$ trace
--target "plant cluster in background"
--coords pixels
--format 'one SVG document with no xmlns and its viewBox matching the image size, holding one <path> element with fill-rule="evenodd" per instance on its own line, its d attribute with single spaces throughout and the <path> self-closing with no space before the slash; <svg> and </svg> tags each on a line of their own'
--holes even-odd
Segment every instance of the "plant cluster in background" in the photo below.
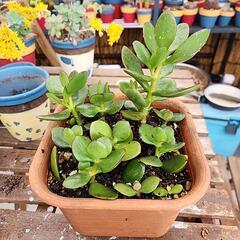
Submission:
<svg viewBox="0 0 240 240">
<path fill-rule="evenodd" d="M 181 24 L 177 25 L 173 15 L 166 11 L 160 17 L 155 27 L 150 23 L 145 24 L 143 30 L 145 45 L 137 41 L 132 44 L 136 55 L 129 49 L 124 47 L 122 51 L 122 58 L 126 72 L 135 80 L 120 83 L 120 90 L 127 96 L 128 100 L 115 100 L 114 93 L 110 91 L 108 85 L 99 83 L 86 87 L 87 73 L 72 72 L 68 77 L 65 73 L 60 73 L 60 78 L 49 79 L 47 82 L 48 96 L 53 103 L 61 104 L 65 107 L 61 112 L 38 117 L 45 120 L 68 120 L 65 128 L 59 127 L 52 129 L 52 139 L 55 145 L 51 155 L 51 167 L 53 175 L 61 182 L 65 188 L 74 189 L 87 186 L 89 195 L 102 199 L 117 199 L 119 193 L 127 197 L 139 197 L 143 194 L 152 194 L 158 197 L 165 197 L 171 194 L 175 199 L 183 190 L 183 186 L 179 184 L 170 184 L 166 186 L 161 184 L 162 180 L 157 175 L 147 174 L 147 169 L 151 168 L 151 174 L 156 168 L 171 174 L 181 173 L 187 163 L 187 156 L 179 152 L 185 143 L 176 140 L 174 123 L 184 120 L 185 115 L 181 113 L 174 113 L 166 109 L 152 111 L 159 120 L 159 125 L 153 126 L 147 123 L 148 118 L 153 102 L 184 95 L 196 89 L 196 85 L 186 89 L 178 89 L 174 80 L 168 76 L 173 70 L 176 63 L 187 61 L 197 53 L 207 41 L 209 34 L 209 30 L 202 30 L 188 37 L 189 33 L 189 28 L 187 24 Z M 59 150 L 70 150 L 70 159 L 77 163 L 77 168 L 66 174 L 60 173 L 58 159 Z M 105 174 L 117 169 L 121 164 L 120 179 L 110 187 L 98 182 L 98 175 Z M 117 122 L 110 127 L 106 119 L 115 114 L 121 114 Z M 145 74 L 142 69 L 142 63 L 150 70 Z M 165 158 L 161 158 L 167 153 L 174 153 Z M 153 151 L 146 151 L 142 149 L 152 149 Z"/>
</svg>

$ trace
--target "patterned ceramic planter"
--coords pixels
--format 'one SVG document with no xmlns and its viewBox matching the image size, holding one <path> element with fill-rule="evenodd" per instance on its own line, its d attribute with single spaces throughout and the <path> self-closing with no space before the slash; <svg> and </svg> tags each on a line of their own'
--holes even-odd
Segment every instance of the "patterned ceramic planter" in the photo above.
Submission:
<svg viewBox="0 0 240 240">
<path fill-rule="evenodd" d="M 200 13 L 200 26 L 203 28 L 213 28 L 215 25 L 219 15 L 221 14 L 221 9 L 208 9 L 200 8 L 199 15 Z"/>
<path fill-rule="evenodd" d="M 111 8 L 107 9 L 103 9 L 100 15 L 101 18 L 103 23 L 111 23 L 113 21 L 114 17 L 114 8 L 110 9 Z"/>
<path fill-rule="evenodd" d="M 235 11 L 222 11 L 220 17 L 219 15 L 218 24 L 220 27 L 227 27 L 229 25 L 232 18 L 235 14 Z"/>
<path fill-rule="evenodd" d="M 46 92 L 45 82 L 48 77 L 48 73 L 42 69 L 26 63 L 20 63 L 16 64 L 10 64 L 0 69 L 0 119 L 5 127 L 6 127 L 12 136 L 21 141 L 29 141 L 41 138 L 47 126 L 47 121 L 42 121 L 37 118 L 38 115 L 47 114 L 50 112 L 50 104 L 45 94 Z"/>
<path fill-rule="evenodd" d="M 181 18 L 182 23 L 186 23 L 190 26 L 192 26 L 195 20 L 196 16 L 198 12 L 198 8 L 193 9 L 189 9 L 185 8 L 183 9 L 183 13 L 182 20 Z"/>
<path fill-rule="evenodd" d="M 123 13 L 123 18 L 125 23 L 133 23 L 135 21 L 136 17 L 136 12 L 137 8 L 133 6 L 124 5 L 121 7 L 122 15 Z"/>
<path fill-rule="evenodd" d="M 0 55 L 0 67 L 1 67 L 10 63 L 17 62 L 29 62 L 35 64 L 36 64 L 35 49 L 35 36 L 32 36 L 28 38 L 24 41 L 26 47 L 22 56 L 22 58 L 21 60 L 17 60 L 11 61 L 7 59 L 3 58 L 2 59 Z"/>
<path fill-rule="evenodd" d="M 122 18 L 121 10 L 121 6 L 123 2 L 123 0 L 103 0 L 103 3 L 108 4 L 110 4 L 114 6 L 114 12 L 113 17 L 114 19 L 118 19 Z"/>
<path fill-rule="evenodd" d="M 55 40 L 51 42 L 52 45 L 55 51 L 60 63 L 63 70 L 64 71 L 68 74 L 74 70 L 78 71 L 79 72 L 83 71 L 87 71 L 89 76 L 91 77 L 94 58 L 94 50 L 95 36 L 92 37 L 78 42 L 76 46 L 73 46 L 72 42 L 68 41 L 63 41 Z"/>
<path fill-rule="evenodd" d="M 137 18 L 138 22 L 140 25 L 144 25 L 144 23 L 149 22 L 151 21 L 152 11 L 151 9 L 147 9 L 141 8 L 143 9 L 138 9 L 137 12 Z"/>
</svg>

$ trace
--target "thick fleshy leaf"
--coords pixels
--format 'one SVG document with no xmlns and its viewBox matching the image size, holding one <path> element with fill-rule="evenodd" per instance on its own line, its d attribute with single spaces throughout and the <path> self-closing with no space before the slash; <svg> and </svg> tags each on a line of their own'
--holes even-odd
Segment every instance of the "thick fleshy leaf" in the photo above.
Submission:
<svg viewBox="0 0 240 240">
<path fill-rule="evenodd" d="M 84 103 L 87 97 L 88 93 L 88 88 L 89 87 L 85 86 L 77 92 L 72 98 L 73 98 L 73 102 L 75 106 L 79 105 Z"/>
<path fill-rule="evenodd" d="M 190 59 L 204 46 L 208 39 L 210 32 L 210 30 L 208 29 L 203 29 L 193 34 L 176 50 L 171 57 L 170 57 L 166 60 L 166 64 L 173 64 L 177 63 L 184 62 Z"/>
<path fill-rule="evenodd" d="M 101 199 L 104 199 L 113 200 L 118 198 L 118 194 L 114 191 L 111 189 L 99 183 L 98 183 L 94 182 L 96 183 L 91 183 L 89 189 L 89 194 L 94 197 Z"/>
<path fill-rule="evenodd" d="M 71 79 L 70 80 L 70 81 L 66 87 L 67 91 L 67 93 L 71 95 L 71 96 L 74 95 L 81 89 L 85 86 L 88 76 L 87 78 L 87 72 L 82 72 L 76 75 Z"/>
<path fill-rule="evenodd" d="M 154 127 L 150 125 L 146 124 L 142 124 L 139 129 L 140 136 L 143 141 L 148 144 L 150 144 L 156 146 L 160 146 L 162 143 L 163 142 L 167 140 L 167 137 L 163 129 L 159 127 Z"/>
<path fill-rule="evenodd" d="M 141 193 L 148 194 L 154 191 L 158 186 L 160 182 L 160 178 L 156 176 L 151 176 L 147 178 L 142 182 Z"/>
<path fill-rule="evenodd" d="M 154 111 L 157 115 L 157 116 L 165 121 L 169 121 L 171 120 L 173 116 L 173 112 L 171 112 L 171 111 L 167 109 L 163 109 L 159 110 L 154 109 Z"/>
<path fill-rule="evenodd" d="M 134 111 L 138 111 L 138 109 L 132 101 L 128 100 L 126 100 L 124 104 L 125 109 Z"/>
<path fill-rule="evenodd" d="M 152 166 L 155 167 L 161 167 L 163 164 L 161 160 L 155 156 L 148 156 L 140 158 L 137 160 L 145 164 L 146 165 Z"/>
<path fill-rule="evenodd" d="M 142 68 L 139 60 L 138 59 L 130 49 L 125 46 L 122 49 L 122 54 L 121 52 L 122 60 L 122 61 L 126 69 L 137 72 L 141 74 L 143 74 Z"/>
<path fill-rule="evenodd" d="M 104 103 L 110 101 L 112 101 L 114 98 L 114 93 L 110 92 L 106 93 L 98 94 L 92 96 L 90 99 L 90 102 L 94 104 L 95 105 L 99 106 Z"/>
<path fill-rule="evenodd" d="M 162 13 L 158 19 L 155 28 L 155 34 L 157 43 L 159 47 L 165 47 L 168 49 L 170 45 L 171 45 L 175 38 L 176 34 L 177 27 L 175 18 L 171 12 L 167 11 L 166 11 Z"/>
<path fill-rule="evenodd" d="M 155 52 L 158 47 L 155 36 L 154 27 L 150 22 L 148 22 L 144 24 L 143 29 L 143 33 L 144 41 L 147 47 L 151 52 L 151 53 Z"/>
<path fill-rule="evenodd" d="M 94 157 L 94 158 L 98 160 L 99 159 L 104 158 L 108 156 L 111 151 L 112 146 L 111 142 L 106 141 L 106 143 L 102 142 L 104 141 L 94 140 L 96 141 L 92 141 L 87 147 L 87 151 L 89 155 Z M 105 140 L 109 139 L 105 137 Z M 109 151 L 110 149 L 110 152 Z"/>
<path fill-rule="evenodd" d="M 55 94 L 59 95 L 63 94 L 63 91 L 64 89 L 60 81 L 59 76 L 51 76 L 47 79 L 46 83 L 46 87 L 49 92 Z"/>
<path fill-rule="evenodd" d="M 147 48 L 142 43 L 138 41 L 134 41 L 133 43 L 133 47 L 136 54 L 138 58 L 141 62 L 147 66 L 149 66 L 150 56 L 151 56 Z"/>
<path fill-rule="evenodd" d="M 128 121 L 126 121 L 122 120 L 122 121 L 117 122 L 115 126 L 113 128 L 113 138 L 115 142 L 122 142 L 129 138 L 130 134 L 131 136 L 131 131 L 132 133 L 131 127 Z"/>
<path fill-rule="evenodd" d="M 103 136 L 105 136 L 111 139 L 112 139 L 112 132 L 111 128 L 106 122 L 99 120 L 92 122 L 90 128 L 90 135 L 92 140 L 98 139 L 99 138 Z"/>
<path fill-rule="evenodd" d="M 164 131 L 167 137 L 166 142 L 166 143 L 175 144 L 175 136 L 173 128 L 169 126 L 163 126 L 162 128 Z"/>
<path fill-rule="evenodd" d="M 81 162 L 81 160 L 78 164 L 78 168 L 79 170 L 83 170 L 90 167 L 91 165 L 91 163 L 89 162 Z"/>
<path fill-rule="evenodd" d="M 162 168 L 166 171 L 172 173 L 177 173 L 182 171 L 186 165 L 187 163 L 187 159 L 188 159 L 186 155 L 177 155 L 167 160 L 165 160 L 164 159 Z"/>
<path fill-rule="evenodd" d="M 103 84 L 99 81 L 98 83 L 92 84 L 90 85 L 88 89 L 88 93 L 89 97 L 92 97 L 93 95 L 100 94 L 104 93 L 104 84 Z"/>
<path fill-rule="evenodd" d="M 182 148 L 185 144 L 186 143 L 180 142 L 179 143 L 173 144 L 167 144 L 169 143 L 164 144 L 160 147 L 158 147 L 158 153 L 161 155 L 165 153 L 170 152 L 176 151 Z"/>
<path fill-rule="evenodd" d="M 68 119 L 70 117 L 71 113 L 68 109 L 66 109 L 58 113 L 55 113 L 47 115 L 39 115 L 38 118 L 42 120 L 55 121 L 60 121 Z"/>
<path fill-rule="evenodd" d="M 122 174 L 122 177 L 125 183 L 134 183 L 136 181 L 140 181 L 144 175 L 145 171 L 145 167 L 144 164 L 141 163 L 136 160 L 131 160 L 133 161 L 129 162 L 127 166 L 124 170 Z"/>
<path fill-rule="evenodd" d="M 176 88 L 176 84 L 175 80 L 174 80 L 170 78 L 164 78 L 157 81 L 157 91 L 165 92 L 174 91 L 178 88 Z"/>
<path fill-rule="evenodd" d="M 124 110 L 123 109 L 122 114 L 125 119 L 133 120 L 134 121 L 138 121 L 142 119 L 144 115 L 143 114 L 142 112 L 137 112 L 129 110 Z"/>
<path fill-rule="evenodd" d="M 105 158 L 100 160 L 102 161 L 99 164 L 99 166 L 102 172 L 105 173 L 112 171 L 112 170 L 118 166 L 121 161 L 121 160 L 124 155 L 125 151 L 122 149 L 119 149 L 115 150 L 109 155 Z"/>
<path fill-rule="evenodd" d="M 58 104 L 62 104 L 65 102 L 60 98 L 55 95 L 56 94 L 50 93 L 46 93 L 46 95 L 52 103 Z"/>
<path fill-rule="evenodd" d="M 127 161 L 134 158 L 140 154 L 141 152 L 141 144 L 139 142 L 135 141 L 130 141 L 132 142 L 124 143 L 116 144 L 114 147 L 117 149 L 124 149 L 125 151 L 124 158 L 123 156 L 122 161 Z"/>
<path fill-rule="evenodd" d="M 157 187 L 153 192 L 154 195 L 161 197 L 166 197 L 168 194 L 168 192 L 165 188 L 161 187 Z"/>
<path fill-rule="evenodd" d="M 61 71 L 59 75 L 59 78 L 62 85 L 64 87 L 68 85 L 69 81 L 67 73 L 66 73 L 63 71 Z"/>
<path fill-rule="evenodd" d="M 178 24 L 177 27 L 176 35 L 174 40 L 170 46 L 168 50 L 170 51 L 168 52 L 172 52 L 174 51 L 188 38 L 189 34 L 189 28 L 188 24 L 184 23 L 180 23 L 182 24 Z"/>
<path fill-rule="evenodd" d="M 138 72 L 133 71 L 126 69 L 124 71 L 135 79 L 137 79 L 144 82 L 150 82 L 152 78 L 151 77 L 151 76 L 146 75 L 138 73 Z"/>
<path fill-rule="evenodd" d="M 58 167 L 57 154 L 57 150 L 56 146 L 54 146 L 51 152 L 51 169 L 54 176 L 59 180 L 60 180 L 59 170 Z"/>
<path fill-rule="evenodd" d="M 169 192 L 169 194 L 180 194 L 183 190 L 183 186 L 181 184 L 177 184 L 172 187 L 171 188 Z"/>
<path fill-rule="evenodd" d="M 154 92 L 153 93 L 154 96 L 157 96 L 170 98 L 182 96 L 190 93 L 197 90 L 200 87 L 197 85 L 192 86 L 187 88 L 178 89 L 171 91 L 166 91 L 158 90 Z"/>
<path fill-rule="evenodd" d="M 85 103 L 87 104 L 84 104 L 77 106 L 77 109 L 83 116 L 88 117 L 94 117 L 100 110 L 100 108 L 99 107 L 89 103 Z"/>
<path fill-rule="evenodd" d="M 159 77 L 159 79 L 161 79 L 165 77 L 166 77 L 172 73 L 175 66 L 174 64 L 167 64 L 169 65 L 164 65 L 161 69 Z"/>
<path fill-rule="evenodd" d="M 150 64 L 151 68 L 155 68 L 159 66 L 160 65 L 162 61 L 166 59 L 168 55 L 168 51 L 166 47 L 162 47 L 160 48 L 159 48 L 155 51 L 151 57 L 150 62 Z"/>
<path fill-rule="evenodd" d="M 68 128 L 64 128 L 63 135 L 64 141 L 65 141 L 71 146 L 73 142 L 74 138 L 75 140 L 75 135 L 72 129 Z"/>
<path fill-rule="evenodd" d="M 106 109 L 107 108 L 106 112 L 111 115 L 112 115 L 118 112 L 122 109 L 124 102 L 123 100 L 117 100 L 119 101 L 110 102 L 105 104 Z"/>
<path fill-rule="evenodd" d="M 132 187 L 127 184 L 119 183 L 115 184 L 113 185 L 115 186 L 113 186 L 115 190 L 116 190 L 123 195 L 128 197 L 132 197 L 136 195 L 137 193 Z"/>
<path fill-rule="evenodd" d="M 101 137 L 96 140 L 104 144 L 107 149 L 108 153 L 110 154 L 112 150 L 112 145 L 113 147 L 112 141 L 107 137 Z"/>
<path fill-rule="evenodd" d="M 174 114 L 171 120 L 173 122 L 177 122 L 181 121 L 185 118 L 185 114 L 183 113 L 174 113 Z"/>
<path fill-rule="evenodd" d="M 75 136 L 82 136 L 83 134 L 83 130 L 82 126 L 76 125 L 74 125 L 71 129 L 74 133 Z"/>
<path fill-rule="evenodd" d="M 91 177 L 88 173 L 89 172 L 82 172 L 80 173 L 79 173 L 72 175 L 68 177 L 64 180 L 63 185 L 64 187 L 70 189 L 74 189 L 82 187 L 88 183 L 90 181 Z"/>
<path fill-rule="evenodd" d="M 125 94 L 126 94 L 126 95 L 129 99 L 130 100 L 141 109 L 142 108 L 146 106 L 146 102 L 144 97 L 138 90 L 134 89 L 128 89 Z"/>
<path fill-rule="evenodd" d="M 91 142 L 89 138 L 82 136 L 77 136 L 74 140 L 72 146 L 72 148 L 73 154 L 76 159 L 77 160 L 83 162 L 90 161 L 90 162 L 94 161 L 92 159 L 89 155 L 87 151 L 87 148 L 90 143 Z"/>
<path fill-rule="evenodd" d="M 56 146 L 57 145 L 59 147 L 64 148 L 68 148 L 72 146 L 64 139 L 64 128 L 62 127 L 57 127 L 52 129 L 52 139 Z"/>
</svg>

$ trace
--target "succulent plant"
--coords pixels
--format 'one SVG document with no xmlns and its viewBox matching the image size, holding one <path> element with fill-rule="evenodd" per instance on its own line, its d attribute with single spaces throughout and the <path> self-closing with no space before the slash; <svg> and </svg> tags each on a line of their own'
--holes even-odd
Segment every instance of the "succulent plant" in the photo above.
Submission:
<svg viewBox="0 0 240 240">
<path fill-rule="evenodd" d="M 169 12 L 164 12 L 159 18 L 155 27 L 150 23 L 145 23 L 143 30 L 144 39 L 146 46 L 142 43 L 138 41 L 133 41 L 133 46 L 136 56 L 128 47 L 123 47 L 122 52 L 122 60 L 125 67 L 125 72 L 135 79 L 129 83 L 125 82 L 120 83 L 120 89 L 132 102 L 136 109 L 132 108 L 122 111 L 124 117 L 128 119 L 145 122 L 150 109 L 153 102 L 157 100 L 162 100 L 169 98 L 181 96 L 197 89 L 199 87 L 195 86 L 183 89 L 178 89 L 174 80 L 167 76 L 173 71 L 175 64 L 186 61 L 193 57 L 205 44 L 208 38 L 210 31 L 205 29 L 195 33 L 188 37 L 189 33 L 189 29 L 188 25 L 184 23 L 177 25 L 174 16 Z M 147 74 L 143 72 L 141 64 L 143 64 L 150 70 Z M 145 92 L 145 96 L 141 94 Z"/>
</svg>

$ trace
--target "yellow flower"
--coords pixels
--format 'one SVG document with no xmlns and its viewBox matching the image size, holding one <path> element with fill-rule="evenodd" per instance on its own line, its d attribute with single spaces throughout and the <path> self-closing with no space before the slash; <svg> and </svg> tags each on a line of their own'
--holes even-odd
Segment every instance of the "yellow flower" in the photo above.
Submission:
<svg viewBox="0 0 240 240">
<path fill-rule="evenodd" d="M 97 18 L 93 18 L 89 20 L 90 25 L 94 30 L 98 31 L 99 36 L 102 37 L 103 35 L 104 27 L 102 23 L 101 19 Z"/>
<path fill-rule="evenodd" d="M 20 60 L 22 57 L 23 52 L 25 48 L 25 46 L 21 39 L 18 37 L 17 33 L 11 30 L 8 26 L 6 22 L 2 22 L 2 23 L 0 27 L 0 56 L 1 58 L 5 58 L 12 61 L 13 60 Z"/>
<path fill-rule="evenodd" d="M 118 42 L 123 31 L 123 27 L 113 22 L 114 23 L 111 23 L 108 27 L 106 31 L 108 36 L 108 43 L 111 47 L 113 44 L 113 43 Z"/>
</svg>

